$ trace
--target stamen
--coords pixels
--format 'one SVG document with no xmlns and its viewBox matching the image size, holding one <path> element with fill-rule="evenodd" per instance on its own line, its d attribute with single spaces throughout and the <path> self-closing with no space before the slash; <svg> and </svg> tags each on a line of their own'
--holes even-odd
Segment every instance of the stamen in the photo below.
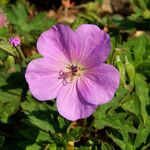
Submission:
<svg viewBox="0 0 150 150">
<path fill-rule="evenodd" d="M 67 84 L 72 82 L 74 78 L 75 77 L 79 77 L 84 69 L 82 69 L 76 65 L 69 65 L 65 68 L 67 68 L 67 71 L 62 71 L 62 69 L 59 73 L 59 78 L 57 79 L 62 79 L 62 81 L 63 85 L 67 85 Z"/>
</svg>

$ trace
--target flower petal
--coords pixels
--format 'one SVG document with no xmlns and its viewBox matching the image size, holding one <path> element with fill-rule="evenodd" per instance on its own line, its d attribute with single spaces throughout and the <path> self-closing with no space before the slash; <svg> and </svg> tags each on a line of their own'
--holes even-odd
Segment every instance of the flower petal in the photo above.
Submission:
<svg viewBox="0 0 150 150">
<path fill-rule="evenodd" d="M 62 81 L 60 80 L 59 79 L 59 71 L 62 70 L 63 64 L 62 66 L 61 62 L 54 59 L 44 58 L 39 58 L 41 59 L 37 59 L 30 62 L 27 68 L 25 75 L 25 77 L 29 85 L 29 88 L 34 97 L 35 97 L 39 100 L 48 100 L 56 98 L 58 91 L 62 85 Z"/>
<path fill-rule="evenodd" d="M 111 48 L 110 42 L 110 38 L 108 34 L 99 28 L 95 25 L 83 24 L 76 29 L 75 33 L 78 39 L 79 43 L 80 53 L 79 55 L 80 59 L 82 65 L 82 63 L 86 64 L 87 67 L 90 67 L 95 66 L 105 61 L 107 58 L 110 52 Z"/>
<path fill-rule="evenodd" d="M 119 85 L 119 73 L 117 69 L 111 65 L 106 64 L 102 64 L 98 66 L 88 70 L 87 71 L 86 73 L 78 83 L 78 91 L 84 98 L 89 103 L 96 105 L 98 105 L 109 102 L 113 98 L 114 94 L 117 89 Z"/>
<path fill-rule="evenodd" d="M 64 117 L 69 120 L 74 121 L 80 119 L 85 118 L 91 115 L 95 110 L 96 106 L 89 104 L 82 98 L 84 97 L 82 97 L 77 94 L 76 86 L 76 82 L 74 79 L 71 84 L 67 84 L 66 86 L 63 86 L 58 94 L 56 102 L 57 108 L 59 113 Z"/>
<path fill-rule="evenodd" d="M 38 40 L 37 44 L 37 48 L 40 54 L 41 54 L 45 57 L 56 57 L 57 59 L 61 59 L 62 61 L 66 61 L 66 59 L 70 61 L 74 61 L 72 60 L 75 59 L 78 54 L 77 50 L 78 51 L 79 50 L 78 46 L 78 42 L 76 36 L 75 38 L 75 34 L 71 28 L 66 25 L 59 24 L 54 26 L 49 30 L 47 31 L 42 33 Z"/>
</svg>

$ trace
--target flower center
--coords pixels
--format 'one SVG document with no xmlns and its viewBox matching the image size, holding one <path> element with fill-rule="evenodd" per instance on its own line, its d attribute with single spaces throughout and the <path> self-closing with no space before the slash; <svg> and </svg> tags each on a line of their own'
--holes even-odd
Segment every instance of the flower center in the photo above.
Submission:
<svg viewBox="0 0 150 150">
<path fill-rule="evenodd" d="M 60 71 L 59 74 L 59 78 L 57 79 L 62 79 L 63 81 L 62 80 L 63 85 L 67 85 L 67 84 L 72 82 L 75 77 L 80 77 L 82 74 L 84 69 L 80 67 L 77 65 L 69 65 L 66 67 L 66 71 Z"/>
<path fill-rule="evenodd" d="M 70 70 L 69 71 L 71 74 L 71 76 L 80 76 L 81 74 L 81 68 L 76 65 L 70 65 L 66 68 Z"/>
</svg>

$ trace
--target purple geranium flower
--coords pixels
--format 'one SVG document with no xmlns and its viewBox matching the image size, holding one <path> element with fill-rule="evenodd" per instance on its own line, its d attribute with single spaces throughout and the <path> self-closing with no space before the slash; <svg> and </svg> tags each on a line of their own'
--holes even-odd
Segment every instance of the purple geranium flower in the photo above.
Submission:
<svg viewBox="0 0 150 150">
<path fill-rule="evenodd" d="M 21 41 L 20 37 L 16 36 L 15 37 L 11 37 L 9 40 L 9 43 L 15 47 L 19 46 L 21 42 Z"/>
<path fill-rule="evenodd" d="M 66 118 L 73 121 L 90 116 L 95 110 L 95 108 L 99 105 L 109 102 L 112 98 L 119 84 L 119 74 L 117 69 L 110 65 L 103 63 L 107 58 L 111 50 L 110 39 L 107 33 L 106 33 L 100 29 L 95 25 L 90 25 L 86 24 L 79 26 L 74 32 L 68 26 L 59 24 L 59 25 L 54 26 L 49 30 L 41 34 L 39 38 L 37 43 L 37 47 L 39 52 L 44 58 L 37 59 L 30 62 L 27 68 L 25 76 L 27 81 L 29 85 L 29 88 L 34 97 L 35 97 L 39 100 L 43 101 L 56 98 L 56 105 L 59 113 Z"/>
</svg>

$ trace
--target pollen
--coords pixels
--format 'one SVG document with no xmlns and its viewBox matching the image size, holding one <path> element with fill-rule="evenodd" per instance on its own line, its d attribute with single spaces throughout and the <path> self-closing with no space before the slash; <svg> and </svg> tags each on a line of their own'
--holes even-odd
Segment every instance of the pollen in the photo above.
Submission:
<svg viewBox="0 0 150 150">
<path fill-rule="evenodd" d="M 83 69 L 80 69 L 82 68 L 76 65 L 70 65 L 66 68 L 69 69 L 70 74 L 72 77 L 77 76 L 79 77 L 81 74 Z"/>
<path fill-rule="evenodd" d="M 57 79 L 62 79 L 63 83 L 62 81 L 63 85 L 67 85 L 67 84 L 72 82 L 74 79 L 75 78 L 79 77 L 83 74 L 84 68 L 78 65 L 70 64 L 72 65 L 68 65 L 65 70 L 66 71 L 60 71 L 59 74 L 59 78 Z"/>
</svg>

